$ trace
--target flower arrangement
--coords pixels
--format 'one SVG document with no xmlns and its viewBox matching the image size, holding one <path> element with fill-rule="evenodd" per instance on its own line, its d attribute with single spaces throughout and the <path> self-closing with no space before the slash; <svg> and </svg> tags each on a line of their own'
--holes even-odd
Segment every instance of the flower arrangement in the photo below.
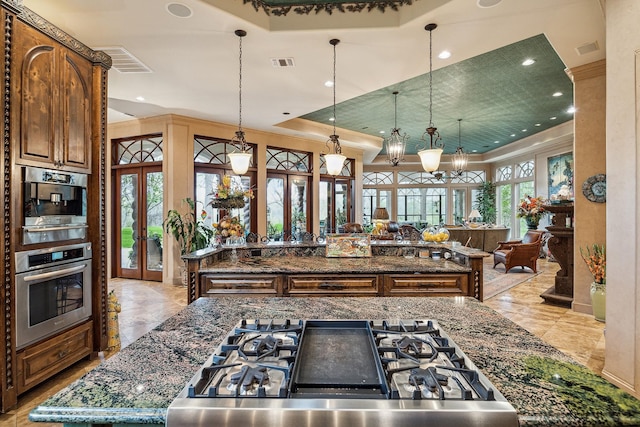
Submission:
<svg viewBox="0 0 640 427">
<path fill-rule="evenodd" d="M 519 218 L 523 218 L 531 220 L 535 220 L 537 223 L 546 212 L 544 206 L 545 200 L 541 197 L 533 197 L 526 195 L 525 199 L 521 200 L 518 206 L 517 215 Z"/>
<path fill-rule="evenodd" d="M 606 284 L 606 251 L 604 245 L 593 244 L 592 247 L 580 248 L 581 255 L 593 277 L 595 283 L 602 284 Z"/>
<path fill-rule="evenodd" d="M 213 226 L 215 230 L 217 235 L 221 236 L 224 239 L 231 237 L 244 237 L 244 226 L 240 222 L 237 216 L 230 217 L 228 216 L 224 216 L 219 223 L 214 223 Z"/>
<path fill-rule="evenodd" d="M 224 175 L 221 183 L 217 187 L 217 191 L 213 194 L 216 199 L 243 198 L 254 198 L 253 189 L 244 190 L 240 185 L 232 185 L 231 175 Z"/>
<path fill-rule="evenodd" d="M 254 199 L 254 193 L 252 189 L 244 190 L 241 185 L 233 184 L 230 175 L 224 175 L 221 182 L 217 187 L 216 191 L 212 193 L 213 198 L 211 202 L 212 207 L 221 209 L 242 208 L 245 204 L 245 198 Z"/>
</svg>

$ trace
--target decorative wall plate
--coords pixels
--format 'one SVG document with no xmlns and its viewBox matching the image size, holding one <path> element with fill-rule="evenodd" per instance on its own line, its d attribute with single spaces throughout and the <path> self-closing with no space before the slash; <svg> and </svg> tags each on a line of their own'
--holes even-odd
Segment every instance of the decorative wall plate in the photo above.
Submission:
<svg viewBox="0 0 640 427">
<path fill-rule="evenodd" d="M 582 186 L 582 191 L 585 197 L 589 200 L 593 202 L 602 203 L 606 202 L 606 174 L 598 174 L 590 177 L 586 179 Z"/>
</svg>

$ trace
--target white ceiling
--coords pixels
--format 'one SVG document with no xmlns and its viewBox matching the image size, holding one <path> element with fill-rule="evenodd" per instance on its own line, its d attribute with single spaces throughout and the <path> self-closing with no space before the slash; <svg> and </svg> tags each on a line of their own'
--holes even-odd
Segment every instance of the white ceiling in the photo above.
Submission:
<svg viewBox="0 0 640 427">
<path fill-rule="evenodd" d="M 109 72 L 110 122 L 170 113 L 234 124 L 238 123 L 238 37 L 233 34 L 237 28 L 248 32 L 243 42 L 243 127 L 280 133 L 300 134 L 299 130 L 277 126 L 282 122 L 331 105 L 333 93 L 323 83 L 332 78 L 333 54 L 329 39 L 340 38 L 337 78 L 337 103 L 428 72 L 428 34 L 423 27 L 431 21 L 439 25 L 433 36 L 433 53 L 446 49 L 454 54 L 447 60 L 434 59 L 434 70 L 536 35 L 544 33 L 568 69 L 605 58 L 605 34 L 603 9 L 599 0 L 503 0 L 495 7 L 479 8 L 475 0 L 416 0 L 399 11 L 297 15 L 271 17 L 238 0 L 25 0 L 24 5 L 92 48 L 123 47 L 151 69 L 151 73 L 123 73 L 113 70 Z M 168 3 L 182 3 L 194 11 L 190 18 L 178 18 L 166 12 Z M 293 58 L 296 67 L 273 68 L 271 58 Z M 580 56 L 576 48 L 597 41 L 600 50 Z M 304 134 L 305 137 L 324 141 L 328 135 Z M 145 97 L 145 102 L 136 101 L 137 96 Z"/>
</svg>

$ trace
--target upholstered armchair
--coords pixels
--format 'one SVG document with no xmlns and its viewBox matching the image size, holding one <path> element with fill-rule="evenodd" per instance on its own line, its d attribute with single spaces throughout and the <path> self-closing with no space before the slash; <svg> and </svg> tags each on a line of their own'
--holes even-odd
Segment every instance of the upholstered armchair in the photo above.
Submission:
<svg viewBox="0 0 640 427">
<path fill-rule="evenodd" d="M 505 265 L 505 274 L 512 268 L 518 266 L 523 267 L 528 267 L 537 273 L 537 261 L 539 257 L 544 231 L 529 230 L 521 240 L 515 240 L 498 242 L 498 247 L 493 251 L 494 259 L 494 268 L 501 263 Z"/>
</svg>

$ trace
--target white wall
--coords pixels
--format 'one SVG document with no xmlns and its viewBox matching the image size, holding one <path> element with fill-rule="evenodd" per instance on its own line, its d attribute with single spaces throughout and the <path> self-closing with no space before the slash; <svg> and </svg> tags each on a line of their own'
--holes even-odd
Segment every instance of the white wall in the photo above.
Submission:
<svg viewBox="0 0 640 427">
<path fill-rule="evenodd" d="M 638 91 L 640 59 L 638 50 L 640 46 L 640 0 L 606 0 L 607 53 L 606 77 L 607 83 L 606 106 L 607 151 L 607 219 L 607 277 L 606 350 L 603 374 L 606 378 L 631 392 L 636 396 L 640 396 L 640 302 L 638 292 L 639 278 L 638 255 L 640 244 L 638 233 L 639 213 L 638 186 L 640 178 L 638 174 Z"/>
</svg>

